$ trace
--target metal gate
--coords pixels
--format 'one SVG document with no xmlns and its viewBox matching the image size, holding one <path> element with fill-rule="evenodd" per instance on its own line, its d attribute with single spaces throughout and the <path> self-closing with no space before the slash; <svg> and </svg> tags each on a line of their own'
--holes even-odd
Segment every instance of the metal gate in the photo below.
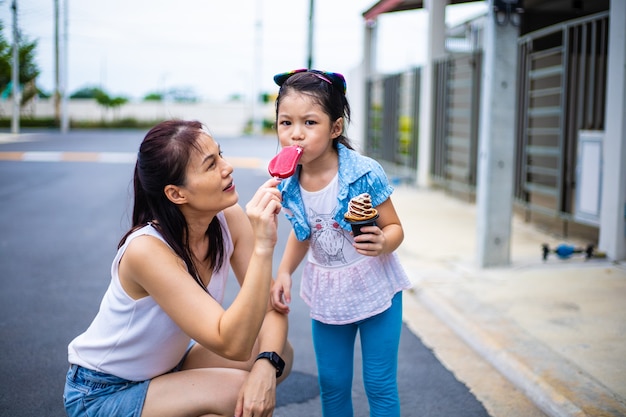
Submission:
<svg viewBox="0 0 626 417">
<path fill-rule="evenodd" d="M 569 21 L 534 32 L 520 38 L 519 43 L 520 80 L 518 94 L 519 123 L 517 131 L 517 158 L 515 192 L 516 202 L 527 210 L 527 214 L 538 213 L 558 218 L 566 222 L 574 220 L 575 205 L 577 144 L 579 130 L 604 130 L 608 38 L 608 11 L 583 18 Z"/>
<path fill-rule="evenodd" d="M 433 147 L 431 165 L 432 181 L 447 190 L 473 200 L 475 195 L 477 164 L 478 130 L 480 99 L 480 84 L 482 57 L 482 52 L 453 55 L 435 63 L 434 77 L 433 118 Z"/>
</svg>

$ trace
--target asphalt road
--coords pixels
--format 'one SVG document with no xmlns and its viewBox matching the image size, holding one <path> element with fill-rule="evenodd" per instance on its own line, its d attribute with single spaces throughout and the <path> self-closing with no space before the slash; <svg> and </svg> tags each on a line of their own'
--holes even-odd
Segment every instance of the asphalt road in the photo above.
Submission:
<svg viewBox="0 0 626 417">
<path fill-rule="evenodd" d="M 37 131 L 20 135 L 18 142 L 0 133 L 0 346 L 0 417 L 63 417 L 62 394 L 67 364 L 67 343 L 85 329 L 98 309 L 100 299 L 110 280 L 110 265 L 119 240 L 128 227 L 131 214 L 131 182 L 134 155 L 145 131 L 75 131 L 65 135 L 50 131 Z M 400 349 L 399 382 L 403 416 L 462 417 L 489 416 L 484 408 L 461 382 L 454 377 L 407 327 L 403 326 Z M 308 309 L 296 295 L 290 315 L 290 338 L 296 353 L 293 371 L 289 379 L 278 388 L 276 416 L 321 417 Z M 246 203 L 256 188 L 268 177 L 265 165 L 277 149 L 276 138 L 218 138 L 226 158 L 231 158 L 235 166 L 235 179 L 242 206 Z M 359 347 L 357 343 L 353 392 L 356 417 L 370 415 L 362 385 Z M 287 222 L 281 215 L 280 238 L 275 261 L 277 266 L 289 229 Z M 229 288 L 229 298 L 236 290 L 236 284 Z"/>
</svg>

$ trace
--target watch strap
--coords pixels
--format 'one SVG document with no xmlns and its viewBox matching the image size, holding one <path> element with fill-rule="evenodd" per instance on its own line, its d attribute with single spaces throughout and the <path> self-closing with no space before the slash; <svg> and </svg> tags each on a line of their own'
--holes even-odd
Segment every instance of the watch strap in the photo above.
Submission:
<svg viewBox="0 0 626 417">
<path fill-rule="evenodd" d="M 276 369 L 276 376 L 277 378 L 281 376 L 284 370 L 285 363 L 283 359 L 275 352 L 261 352 L 257 357 L 255 361 L 261 359 L 267 359 Z"/>
</svg>

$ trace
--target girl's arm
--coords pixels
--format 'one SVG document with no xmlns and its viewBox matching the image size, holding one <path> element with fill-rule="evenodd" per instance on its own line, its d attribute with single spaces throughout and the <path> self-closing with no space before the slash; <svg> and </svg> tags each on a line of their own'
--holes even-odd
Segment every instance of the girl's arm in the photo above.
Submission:
<svg viewBox="0 0 626 417">
<path fill-rule="evenodd" d="M 277 276 L 271 291 L 271 302 L 274 308 L 280 313 L 287 314 L 290 310 L 288 305 L 291 301 L 291 294 L 292 280 L 291 276 L 303 259 L 307 252 L 309 245 L 309 240 L 301 241 L 297 239 L 293 230 L 291 230 L 282 259 L 277 272 Z"/>
<path fill-rule="evenodd" d="M 401 223 L 390 197 L 384 202 L 376 207 L 380 217 L 376 220 L 377 226 L 373 226 L 365 227 L 360 229 L 365 233 L 354 238 L 354 246 L 358 253 L 368 256 L 376 256 L 393 252 L 397 249 L 402 242 L 404 237 L 404 233 Z"/>
</svg>

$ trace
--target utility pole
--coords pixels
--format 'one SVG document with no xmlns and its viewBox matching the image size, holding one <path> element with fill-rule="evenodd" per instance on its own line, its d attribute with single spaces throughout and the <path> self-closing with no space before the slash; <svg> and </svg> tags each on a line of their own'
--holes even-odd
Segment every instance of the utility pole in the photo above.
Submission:
<svg viewBox="0 0 626 417">
<path fill-rule="evenodd" d="M 68 15 L 69 11 L 68 6 L 68 0 L 64 0 L 63 19 L 63 38 L 62 61 L 62 72 L 60 92 L 61 98 L 61 133 L 67 133 L 69 129 L 68 98 L 67 87 L 68 89 L 68 69 L 69 65 L 68 52 Z"/>
<path fill-rule="evenodd" d="M 263 132 L 263 118 L 261 114 L 260 101 L 261 92 L 260 87 L 261 84 L 260 79 L 262 75 L 262 67 L 263 53 L 262 49 L 263 45 L 262 37 L 263 33 L 263 4 L 262 0 L 256 0 L 255 21 L 255 34 L 254 38 L 255 42 L 254 49 L 254 63 L 252 67 L 253 71 L 252 78 L 252 96 L 251 100 L 252 106 L 252 133 L 255 135 L 261 135 Z"/>
<path fill-rule="evenodd" d="M 313 43 L 314 21 L 314 4 L 315 0 L 310 0 L 309 5 L 309 12 L 308 35 L 308 51 L 307 68 L 312 70 L 313 64 Z"/>
<path fill-rule="evenodd" d="M 54 0 L 54 49 L 55 81 L 54 102 L 55 122 L 60 124 L 60 59 L 59 30 L 59 0 Z"/>
<path fill-rule="evenodd" d="M 19 33 L 17 21 L 17 0 L 13 0 L 12 4 L 13 18 L 13 63 L 12 70 L 13 104 L 12 127 L 11 129 L 12 133 L 19 133 L 20 113 L 20 101 L 21 101 L 19 85 Z"/>
</svg>

